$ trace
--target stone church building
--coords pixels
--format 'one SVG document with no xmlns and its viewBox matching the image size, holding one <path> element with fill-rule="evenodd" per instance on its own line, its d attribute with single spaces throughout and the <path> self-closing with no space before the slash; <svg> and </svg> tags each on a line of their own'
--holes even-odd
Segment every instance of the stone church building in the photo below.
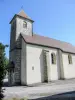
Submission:
<svg viewBox="0 0 75 100">
<path fill-rule="evenodd" d="M 72 44 L 64 42 L 47 37 L 41 36 L 37 34 L 34 34 L 33 29 L 33 25 L 34 21 L 23 12 L 25 11 L 21 10 L 17 15 L 16 13 L 10 22 L 11 26 L 10 45 L 10 53 L 9 60 L 10 58 L 9 75 L 9 83 L 12 85 L 27 85 L 39 83 L 54 81 L 55 80 L 75 78 L 75 46 L 72 45 Z"/>
</svg>

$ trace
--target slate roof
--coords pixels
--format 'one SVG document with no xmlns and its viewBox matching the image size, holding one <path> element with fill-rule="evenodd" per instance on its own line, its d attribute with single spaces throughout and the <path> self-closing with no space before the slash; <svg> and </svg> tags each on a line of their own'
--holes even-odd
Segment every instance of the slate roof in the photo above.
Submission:
<svg viewBox="0 0 75 100">
<path fill-rule="evenodd" d="M 42 36 L 35 34 L 32 35 L 34 36 L 30 36 L 22 34 L 21 34 L 26 42 L 29 43 L 38 45 L 50 47 L 62 49 L 60 50 L 67 52 L 75 53 L 75 46 L 72 45 L 72 44 L 58 40 L 47 37 Z"/>
</svg>

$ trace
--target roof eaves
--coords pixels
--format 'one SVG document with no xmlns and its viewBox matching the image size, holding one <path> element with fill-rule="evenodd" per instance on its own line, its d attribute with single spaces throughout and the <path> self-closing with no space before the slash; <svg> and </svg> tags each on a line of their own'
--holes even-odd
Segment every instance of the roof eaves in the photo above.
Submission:
<svg viewBox="0 0 75 100">
<path fill-rule="evenodd" d="M 74 51 L 66 50 L 65 50 L 61 47 L 50 46 L 45 44 L 41 44 L 33 42 L 26 40 L 22 34 L 21 34 L 24 40 L 27 44 L 30 44 L 40 46 L 51 48 L 58 49 L 62 51 L 62 52 L 75 54 L 75 52 Z"/>
<path fill-rule="evenodd" d="M 24 38 L 22 34 L 20 32 L 20 35 L 23 39 L 26 44 L 27 42 Z"/>
<path fill-rule="evenodd" d="M 11 21 L 8 23 L 11 24 L 14 19 L 17 15 L 15 14 Z"/>
<path fill-rule="evenodd" d="M 28 18 L 26 18 L 17 14 L 16 15 L 21 18 L 30 20 L 30 21 L 34 22 L 32 19 Z"/>
<path fill-rule="evenodd" d="M 65 53 L 70 53 L 75 54 L 75 52 L 67 51 L 61 49 L 61 48 L 49 46 L 40 44 L 32 43 L 27 41 L 26 43 L 29 44 L 40 46 L 51 48 L 58 49 Z"/>
<path fill-rule="evenodd" d="M 23 17 L 17 14 L 15 14 L 11 21 L 9 23 L 10 25 L 16 16 L 17 16 L 24 19 L 30 20 L 31 22 L 35 22 L 34 21 L 28 18 Z"/>
</svg>

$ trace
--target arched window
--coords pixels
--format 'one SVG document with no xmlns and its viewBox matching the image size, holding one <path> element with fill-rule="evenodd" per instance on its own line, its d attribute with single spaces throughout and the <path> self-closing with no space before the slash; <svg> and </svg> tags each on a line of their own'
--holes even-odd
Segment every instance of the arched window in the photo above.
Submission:
<svg viewBox="0 0 75 100">
<path fill-rule="evenodd" d="M 56 57 L 55 53 L 51 53 L 51 60 L 52 64 L 56 64 Z"/>
<path fill-rule="evenodd" d="M 69 64 L 72 64 L 72 57 L 70 53 L 68 56 L 68 60 Z"/>
<path fill-rule="evenodd" d="M 27 28 L 27 22 L 24 21 L 23 24 L 23 28 Z"/>
</svg>

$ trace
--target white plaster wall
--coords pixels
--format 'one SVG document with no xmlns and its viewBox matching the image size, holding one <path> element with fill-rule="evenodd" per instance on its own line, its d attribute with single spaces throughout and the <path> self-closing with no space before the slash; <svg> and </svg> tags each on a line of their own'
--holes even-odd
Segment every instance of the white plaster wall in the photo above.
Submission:
<svg viewBox="0 0 75 100">
<path fill-rule="evenodd" d="M 58 80 L 58 65 L 57 60 L 55 65 L 54 66 L 51 62 L 51 53 L 53 52 L 56 54 L 56 58 L 58 58 L 57 55 L 58 57 L 57 52 L 57 50 L 56 49 L 46 48 L 41 47 L 33 45 L 28 45 L 27 43 L 26 49 L 27 57 L 26 55 L 27 63 L 27 84 L 29 84 L 41 82 L 43 81 L 43 73 L 44 75 L 43 71 L 44 69 L 42 68 L 44 68 L 43 64 L 43 60 L 41 59 L 44 59 L 40 56 L 42 56 L 42 50 L 44 49 L 49 51 L 49 58 L 50 64 L 50 68 L 48 68 L 48 80 Z M 32 70 L 32 67 L 34 67 L 34 70 Z"/>
<path fill-rule="evenodd" d="M 26 35 L 30 35 L 31 37 L 32 33 L 32 22 L 25 19 L 24 19 L 17 17 L 16 20 L 17 22 L 16 27 L 16 31 L 17 35 L 16 33 L 16 39 L 17 39 L 20 33 L 24 33 Z M 23 22 L 26 21 L 27 23 L 27 28 L 23 28 Z"/>
<path fill-rule="evenodd" d="M 71 78 L 75 78 L 75 55 L 74 54 L 70 54 L 72 55 L 72 64 L 69 64 L 68 61 L 68 53 L 62 53 L 63 61 L 64 74 L 64 78 L 68 79 Z"/>
<path fill-rule="evenodd" d="M 58 80 L 58 76 L 59 72 L 58 73 L 59 69 L 58 71 L 59 68 L 59 65 L 57 61 L 58 59 L 58 54 L 56 49 L 51 49 L 49 50 L 50 62 L 50 72 L 49 77 L 50 75 L 50 80 Z M 52 64 L 51 59 L 51 53 L 55 53 L 56 57 L 56 64 Z"/>
<path fill-rule="evenodd" d="M 40 65 L 40 57 L 42 50 L 43 49 L 38 48 L 40 49 L 27 45 L 27 84 L 31 84 L 41 82 L 41 78 Z M 32 67 L 34 67 L 34 70 L 32 70 Z"/>
</svg>

